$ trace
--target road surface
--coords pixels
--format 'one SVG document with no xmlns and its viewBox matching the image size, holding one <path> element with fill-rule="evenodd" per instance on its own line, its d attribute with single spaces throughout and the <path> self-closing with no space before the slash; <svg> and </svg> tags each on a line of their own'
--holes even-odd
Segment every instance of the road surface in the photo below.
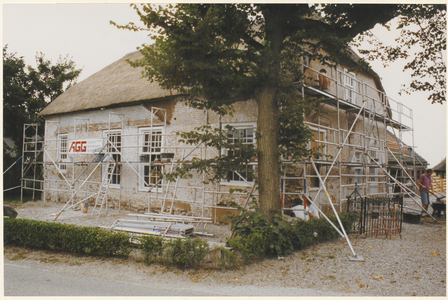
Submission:
<svg viewBox="0 0 448 300">
<path fill-rule="evenodd" d="M 348 296 L 337 293 L 322 292 L 317 290 L 295 288 L 275 287 L 242 286 L 216 285 L 192 284 L 187 287 L 178 287 L 174 282 L 162 284 L 144 285 L 124 283 L 120 282 L 82 276 L 77 276 L 60 273 L 51 270 L 19 265 L 11 263 L 4 263 L 4 296 L 187 296 L 289 296 Z"/>
</svg>

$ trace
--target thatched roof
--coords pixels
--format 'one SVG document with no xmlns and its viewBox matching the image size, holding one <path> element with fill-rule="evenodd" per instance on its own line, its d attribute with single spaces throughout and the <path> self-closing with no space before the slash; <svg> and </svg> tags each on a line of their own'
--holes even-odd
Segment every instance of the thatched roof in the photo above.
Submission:
<svg viewBox="0 0 448 300">
<path fill-rule="evenodd" d="M 155 82 L 151 83 L 145 78 L 143 78 L 141 73 L 145 68 L 132 68 L 126 60 L 135 60 L 143 57 L 140 52 L 136 51 L 127 55 L 84 80 L 68 89 L 45 108 L 41 111 L 40 115 L 50 115 L 113 106 L 122 105 L 154 99 L 160 99 L 170 96 L 170 91 L 161 89 L 159 85 Z M 178 94 L 174 90 L 172 94 Z"/>
<path fill-rule="evenodd" d="M 446 158 L 444 158 L 441 162 L 434 167 L 432 169 L 436 171 L 445 171 L 446 169 Z"/>
</svg>

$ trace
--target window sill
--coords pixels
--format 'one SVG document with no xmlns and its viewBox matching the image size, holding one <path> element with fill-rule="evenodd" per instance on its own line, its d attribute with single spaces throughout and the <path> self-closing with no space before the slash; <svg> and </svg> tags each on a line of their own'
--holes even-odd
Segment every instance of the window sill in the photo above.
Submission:
<svg viewBox="0 0 448 300">
<path fill-rule="evenodd" d="M 151 193 L 155 194 L 156 193 L 158 192 L 159 194 L 162 193 L 162 188 L 153 188 L 152 190 L 151 188 Z M 149 188 L 140 188 L 139 187 L 138 192 L 148 192 L 149 190 Z"/>
<path fill-rule="evenodd" d="M 221 184 L 219 185 L 223 186 L 227 186 L 240 187 L 252 187 L 254 184 L 254 182 L 248 182 L 232 181 L 229 182 L 223 181 L 219 183 Z"/>
</svg>

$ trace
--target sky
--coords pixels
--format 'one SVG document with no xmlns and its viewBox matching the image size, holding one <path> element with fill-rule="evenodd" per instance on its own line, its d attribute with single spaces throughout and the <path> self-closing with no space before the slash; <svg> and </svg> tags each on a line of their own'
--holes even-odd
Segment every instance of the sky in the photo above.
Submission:
<svg viewBox="0 0 448 300">
<path fill-rule="evenodd" d="M 18 57 L 23 56 L 26 64 L 36 67 L 35 58 L 37 52 L 45 53 L 45 58 L 56 64 L 59 57 L 68 57 L 76 63 L 76 67 L 83 69 L 77 82 L 82 81 L 127 54 L 136 50 L 138 46 L 151 41 L 145 32 L 136 32 L 118 29 L 108 22 L 112 20 L 121 26 L 131 22 L 142 25 L 137 14 L 129 4 L 4 4 L 2 6 L 2 45 L 8 45 L 8 53 L 16 53 Z M 447 123 L 446 119 L 447 105 L 432 104 L 427 100 L 428 95 L 424 93 L 415 93 L 411 95 L 398 95 L 401 86 L 411 81 L 409 73 L 402 73 L 404 62 L 395 63 L 384 69 L 381 62 L 371 62 L 372 67 L 380 76 L 387 95 L 396 101 L 403 103 L 413 111 L 414 142 L 411 134 L 404 134 L 403 141 L 409 145 L 414 144 L 416 152 L 422 156 L 429 162 L 430 166 L 434 166 L 446 157 L 446 133 Z M 391 41 L 398 32 L 389 32 L 378 26 L 371 31 L 384 42 Z"/>
</svg>

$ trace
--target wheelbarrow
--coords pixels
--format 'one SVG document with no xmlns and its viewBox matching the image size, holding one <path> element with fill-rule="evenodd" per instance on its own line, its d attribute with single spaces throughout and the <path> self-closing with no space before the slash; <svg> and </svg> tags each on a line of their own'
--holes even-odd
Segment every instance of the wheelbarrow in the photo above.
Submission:
<svg viewBox="0 0 448 300">
<path fill-rule="evenodd" d="M 444 196 L 440 197 L 436 196 L 437 200 L 431 204 L 431 205 L 433 209 L 433 215 L 437 213 L 437 217 L 441 218 L 441 214 L 443 211 L 445 217 L 446 215 L 446 203 L 441 200 L 447 196 Z"/>
</svg>

